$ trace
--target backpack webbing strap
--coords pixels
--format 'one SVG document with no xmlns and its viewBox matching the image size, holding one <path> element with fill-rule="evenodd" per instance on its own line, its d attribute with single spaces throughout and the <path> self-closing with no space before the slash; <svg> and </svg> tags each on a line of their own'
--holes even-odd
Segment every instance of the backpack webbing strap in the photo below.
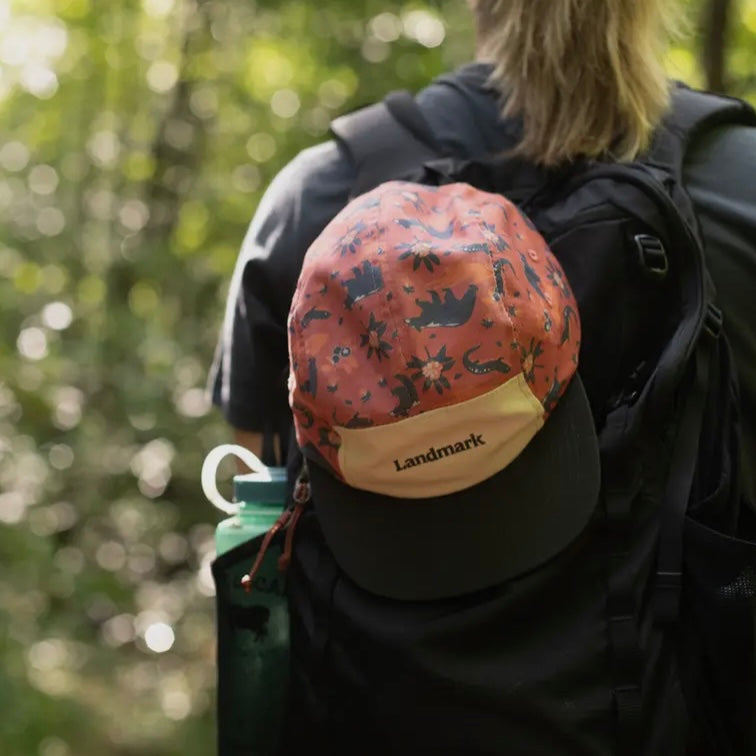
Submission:
<svg viewBox="0 0 756 756">
<path fill-rule="evenodd" d="M 642 473 L 638 454 L 633 452 L 637 425 L 634 406 L 622 405 L 608 415 L 601 439 L 601 458 L 602 476 L 605 482 L 603 500 L 606 522 L 609 569 L 607 580 L 608 595 L 607 599 L 608 635 L 613 691 L 613 703 L 617 724 L 617 753 L 629 756 L 637 756 L 641 747 L 640 737 L 642 733 L 641 649 L 640 636 L 637 624 L 631 571 L 622 569 L 629 549 L 627 542 L 633 508 L 642 487 Z"/>
<path fill-rule="evenodd" d="M 613 700 L 617 724 L 617 753 L 636 756 L 642 746 L 643 727 L 640 636 L 633 596 L 632 571 L 621 569 L 627 555 L 627 538 L 633 507 L 642 488 L 642 473 L 638 455 L 633 453 L 636 427 L 633 408 L 624 404 L 609 415 L 602 436 L 602 471 L 606 483 L 604 498 L 610 565 L 608 580 L 608 634 L 613 683 Z M 713 350 L 721 320 L 717 309 L 711 304 L 705 326 L 700 335 L 693 357 L 695 369 L 682 412 L 663 505 L 653 609 L 658 621 L 668 623 L 678 620 L 682 585 L 683 539 L 686 515 L 696 467 Z"/>
<path fill-rule="evenodd" d="M 350 199 L 369 190 L 383 182 L 400 176 L 413 168 L 420 167 L 424 162 L 438 159 L 442 153 L 435 144 L 433 134 L 411 95 L 406 92 L 394 92 L 381 102 L 335 119 L 331 125 L 332 132 L 346 148 L 356 168 L 357 178 L 352 188 Z"/>
<path fill-rule="evenodd" d="M 704 327 L 699 337 L 692 361 L 694 373 L 683 407 L 668 478 L 661 520 L 661 524 L 655 593 L 655 612 L 658 621 L 665 624 L 678 621 L 682 586 L 683 558 L 683 541 L 687 511 L 695 474 L 709 382 L 710 369 L 715 345 L 721 332 L 722 313 L 710 303 Z"/>
</svg>

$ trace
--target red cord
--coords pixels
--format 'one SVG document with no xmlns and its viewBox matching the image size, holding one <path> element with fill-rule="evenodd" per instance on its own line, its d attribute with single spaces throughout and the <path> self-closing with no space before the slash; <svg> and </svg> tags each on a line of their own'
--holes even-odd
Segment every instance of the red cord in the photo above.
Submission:
<svg viewBox="0 0 756 756">
<path fill-rule="evenodd" d="M 292 510 L 287 509 L 281 515 L 267 533 L 262 543 L 255 560 L 249 572 L 240 580 L 247 593 L 251 592 L 253 581 L 259 571 L 266 553 L 270 545 L 271 540 L 279 530 L 287 525 L 292 514 Z"/>
</svg>

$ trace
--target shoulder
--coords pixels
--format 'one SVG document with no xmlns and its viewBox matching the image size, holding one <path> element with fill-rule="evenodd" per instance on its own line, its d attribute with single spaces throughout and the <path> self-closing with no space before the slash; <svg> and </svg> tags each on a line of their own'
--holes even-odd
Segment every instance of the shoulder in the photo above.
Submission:
<svg viewBox="0 0 756 756">
<path fill-rule="evenodd" d="M 346 202 L 354 177 L 354 167 L 343 149 L 336 141 L 329 141 L 303 150 L 283 168 L 279 172 L 268 187 L 257 208 L 247 236 L 255 244 L 260 244 L 272 236 L 289 236 L 293 234 L 302 239 L 309 237 L 314 238 Z"/>
</svg>

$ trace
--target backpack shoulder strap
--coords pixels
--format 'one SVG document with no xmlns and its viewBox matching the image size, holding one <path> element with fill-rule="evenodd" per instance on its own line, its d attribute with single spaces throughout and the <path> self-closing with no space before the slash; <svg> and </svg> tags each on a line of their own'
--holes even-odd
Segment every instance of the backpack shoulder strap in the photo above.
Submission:
<svg viewBox="0 0 756 756">
<path fill-rule="evenodd" d="M 678 422 L 678 433 L 674 447 L 661 521 L 656 592 L 654 598 L 657 619 L 664 624 L 677 621 L 680 603 L 683 568 L 683 541 L 688 503 L 699 455 L 699 448 L 711 375 L 712 361 L 717 353 L 716 344 L 722 334 L 722 313 L 715 304 L 717 293 L 701 253 L 704 299 L 704 317 L 690 360 L 688 372 L 690 380 Z M 664 170 L 673 180 L 672 199 L 701 245 L 701 236 L 692 202 L 683 185 L 683 171 L 687 151 L 699 136 L 719 126 L 730 125 L 756 126 L 756 113 L 750 105 L 737 99 L 694 90 L 678 83 L 674 91 L 670 113 L 656 133 L 650 150 L 640 162 Z"/>
<path fill-rule="evenodd" d="M 688 148 L 699 135 L 718 126 L 729 124 L 756 126 L 756 113 L 750 105 L 739 99 L 692 89 L 678 82 L 673 92 L 671 110 L 656 134 L 644 162 L 661 167 L 669 171 L 675 179 L 679 180 L 682 176 L 684 161 Z"/>
<path fill-rule="evenodd" d="M 413 96 L 404 90 L 390 94 L 381 102 L 337 118 L 331 123 L 331 132 L 345 146 L 357 169 L 357 178 L 350 196 L 354 197 L 429 161 L 439 158 L 442 154 L 433 134 Z"/>
</svg>

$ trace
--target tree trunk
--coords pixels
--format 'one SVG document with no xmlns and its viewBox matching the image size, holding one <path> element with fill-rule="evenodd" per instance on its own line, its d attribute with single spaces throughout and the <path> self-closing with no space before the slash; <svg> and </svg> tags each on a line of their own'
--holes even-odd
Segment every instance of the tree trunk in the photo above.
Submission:
<svg viewBox="0 0 756 756">
<path fill-rule="evenodd" d="M 171 106 L 163 119 L 152 147 L 152 156 L 155 162 L 155 173 L 146 190 L 146 201 L 150 209 L 150 217 L 142 235 L 142 242 L 167 242 L 177 223 L 179 210 L 190 188 L 191 180 L 199 165 L 204 141 L 206 126 L 192 111 L 190 103 L 195 84 L 189 72 L 194 54 L 205 49 L 212 41 L 210 31 L 209 2 L 204 0 L 187 3 L 187 14 L 194 18 L 186 21 L 187 29 L 182 45 L 179 78 L 175 88 Z M 178 139 L 170 133 L 177 130 L 181 132 Z"/>
<path fill-rule="evenodd" d="M 727 69 L 726 60 L 732 8 L 732 0 L 706 0 L 703 10 L 702 24 L 703 48 L 703 59 L 707 88 L 716 92 L 727 92 L 730 83 Z"/>
</svg>

